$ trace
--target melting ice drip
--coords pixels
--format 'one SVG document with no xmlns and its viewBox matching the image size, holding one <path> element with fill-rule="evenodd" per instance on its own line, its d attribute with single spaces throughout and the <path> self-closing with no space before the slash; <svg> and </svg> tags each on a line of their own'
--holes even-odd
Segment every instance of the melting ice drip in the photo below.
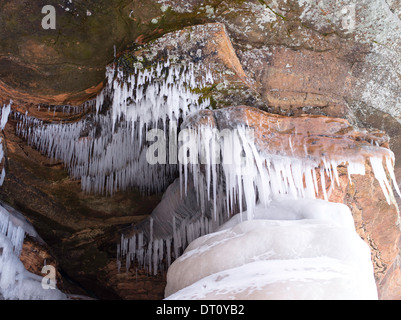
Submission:
<svg viewBox="0 0 401 320">
<path fill-rule="evenodd" d="M 21 120 L 17 126 L 17 133 L 27 139 L 29 145 L 36 147 L 39 151 L 48 156 L 62 161 L 73 178 L 81 180 L 82 191 L 110 195 L 119 190 L 126 190 L 132 187 L 137 187 L 144 192 L 159 192 L 165 189 L 178 173 L 176 165 L 150 166 L 146 160 L 146 131 L 155 128 L 162 128 L 166 132 L 170 121 L 177 121 L 185 118 L 190 113 L 208 106 L 210 101 L 201 99 L 201 94 L 195 93 L 193 89 L 200 89 L 213 82 L 211 74 L 205 70 L 200 78 L 195 78 L 194 66 L 184 67 L 173 65 L 168 60 L 164 63 L 158 63 L 156 68 L 136 70 L 131 74 L 127 74 L 113 66 L 107 69 L 107 82 L 105 87 L 95 100 L 96 114 L 88 116 L 84 120 L 72 123 L 59 123 L 47 124 L 25 115 L 17 115 Z"/>
<path fill-rule="evenodd" d="M 279 155 L 266 154 L 259 151 L 251 132 L 244 125 L 223 133 L 208 125 L 196 125 L 196 128 L 189 128 L 194 134 L 193 144 L 186 143 L 187 150 L 182 151 L 189 156 L 180 164 L 180 184 L 182 196 L 186 197 L 189 183 L 193 186 L 196 195 L 192 201 L 194 207 L 198 208 L 199 212 L 193 212 L 186 206 L 192 216 L 182 216 L 182 210 L 169 208 L 162 201 L 161 206 L 165 206 L 164 210 L 154 210 L 148 232 L 139 232 L 131 236 L 121 236 L 121 243 L 117 249 L 118 264 L 121 268 L 121 260 L 125 257 L 127 271 L 135 262 L 149 272 L 155 274 L 165 266 L 169 267 L 173 258 L 177 258 L 191 241 L 214 230 L 234 214 L 247 210 L 247 220 L 252 220 L 256 205 L 268 206 L 275 196 L 288 195 L 294 198 L 307 198 L 314 199 L 321 197 L 328 201 L 329 194 L 340 182 L 337 167 L 342 165 L 347 167 L 349 182 L 354 174 L 365 175 L 365 156 L 358 155 L 342 159 L 338 154 L 330 158 L 296 157 L 285 154 Z M 393 164 L 394 158 L 392 151 L 382 148 L 374 147 L 380 149 L 377 155 L 369 158 L 374 175 L 381 187 L 387 201 L 390 205 L 393 197 L 392 185 L 388 179 L 384 164 L 398 194 L 401 194 L 395 179 Z M 153 232 L 154 224 L 153 218 L 169 226 L 169 231 L 158 235 Z M 326 181 L 330 181 L 330 187 L 327 192 Z M 165 212 L 174 211 L 169 217 Z M 165 196 L 170 196 L 168 189 Z"/>
</svg>

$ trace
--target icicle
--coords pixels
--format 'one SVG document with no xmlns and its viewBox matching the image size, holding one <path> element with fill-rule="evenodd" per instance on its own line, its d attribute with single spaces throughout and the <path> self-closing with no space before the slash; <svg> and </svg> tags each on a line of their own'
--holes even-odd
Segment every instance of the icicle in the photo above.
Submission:
<svg viewBox="0 0 401 320">
<path fill-rule="evenodd" d="M 397 194 L 401 197 L 401 195 L 399 187 L 397 183 L 394 171 L 393 162 L 392 164 L 392 159 L 388 157 L 385 157 L 386 162 L 387 170 L 389 173 L 393 183 L 393 185 L 396 190 Z"/>
<path fill-rule="evenodd" d="M 391 187 L 387 179 L 387 178 L 383 165 L 383 159 L 378 157 L 372 157 L 371 156 L 370 161 L 375 178 L 377 179 L 388 203 L 389 204 L 391 203 L 390 199 L 393 195 Z"/>
<path fill-rule="evenodd" d="M 0 129 L 3 130 L 4 130 L 6 124 L 8 120 L 9 115 L 11 111 L 11 106 L 13 102 L 11 100 L 10 103 L 6 106 L 4 105 L 2 109 L 1 119 L 0 124 Z"/>
<path fill-rule="evenodd" d="M 20 225 L 16 225 L 10 218 L 10 213 L 4 208 L 0 205 L 0 232 L 9 238 L 13 246 L 15 254 L 19 256 L 21 252 L 23 243 L 25 236 L 25 231 Z"/>
<path fill-rule="evenodd" d="M 349 161 L 347 168 L 348 174 L 348 180 L 352 183 L 351 175 L 356 174 L 361 175 L 365 175 L 365 167 L 364 160 L 361 160 L 357 162 L 355 161 Z"/>
<path fill-rule="evenodd" d="M 159 253 L 159 242 L 160 241 L 156 240 L 154 241 L 153 242 L 153 257 L 152 255 L 153 263 L 153 274 L 156 275 L 158 271 Z"/>
</svg>

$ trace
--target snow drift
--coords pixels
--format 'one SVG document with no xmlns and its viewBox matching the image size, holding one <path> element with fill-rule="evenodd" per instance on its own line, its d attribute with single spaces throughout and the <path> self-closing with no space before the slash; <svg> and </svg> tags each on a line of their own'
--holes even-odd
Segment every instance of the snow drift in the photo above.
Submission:
<svg viewBox="0 0 401 320">
<path fill-rule="evenodd" d="M 276 197 L 268 207 L 256 206 L 254 220 L 247 220 L 247 214 L 236 215 L 216 232 L 197 239 L 188 246 L 184 254 L 173 263 L 169 269 L 167 277 L 167 286 L 165 292 L 167 299 L 351 299 L 378 299 L 369 247 L 359 236 L 355 230 L 351 213 L 347 206 L 314 199 L 293 199 L 286 197 Z"/>
</svg>

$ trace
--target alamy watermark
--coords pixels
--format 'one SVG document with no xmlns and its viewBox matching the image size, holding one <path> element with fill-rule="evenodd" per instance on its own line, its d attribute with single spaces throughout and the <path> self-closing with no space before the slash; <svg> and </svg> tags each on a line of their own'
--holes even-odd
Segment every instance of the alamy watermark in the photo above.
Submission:
<svg viewBox="0 0 401 320">
<path fill-rule="evenodd" d="M 351 4 L 349 5 L 345 6 L 341 9 L 340 13 L 342 30 L 346 31 L 351 32 L 355 29 L 356 25 L 356 8 L 355 4 Z"/>
<path fill-rule="evenodd" d="M 42 268 L 41 273 L 46 275 L 42 278 L 42 282 L 41 284 L 43 289 L 47 290 L 50 289 L 56 289 L 56 270 L 54 266 L 48 265 L 46 265 Z"/>
<path fill-rule="evenodd" d="M 147 132 L 146 139 L 149 142 L 153 142 L 146 151 L 146 159 L 148 163 L 152 165 L 159 164 L 171 164 L 194 165 L 202 164 L 209 165 L 221 164 L 226 165 L 234 165 L 239 167 L 246 168 L 248 161 L 254 142 L 254 128 L 249 128 L 227 129 L 221 130 L 209 127 L 201 127 L 196 130 L 188 128 L 182 130 L 178 132 L 177 127 L 177 123 L 172 121 L 169 126 L 168 135 L 161 129 L 152 129 Z"/>
<path fill-rule="evenodd" d="M 51 29 L 56 29 L 56 10 L 54 6 L 50 5 L 46 5 L 42 8 L 41 13 L 46 15 L 42 18 L 41 26 L 42 24 L 42 28 L 46 30 Z"/>
</svg>

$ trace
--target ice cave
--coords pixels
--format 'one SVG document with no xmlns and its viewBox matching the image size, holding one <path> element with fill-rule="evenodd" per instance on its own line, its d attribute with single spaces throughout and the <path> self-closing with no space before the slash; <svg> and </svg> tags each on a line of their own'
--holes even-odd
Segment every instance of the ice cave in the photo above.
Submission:
<svg viewBox="0 0 401 320">
<path fill-rule="evenodd" d="M 296 0 L 204 1 L 150 0 L 48 1 L 46 17 L 39 3 L 26 7 L 23 0 L 0 1 L 0 132 L 0 300 L 153 300 L 168 303 L 174 300 L 401 300 L 400 216 L 401 146 L 401 4 L 397 1 L 365 0 L 322 1 Z M 53 23 L 51 28 L 43 28 L 42 19 Z"/>
</svg>

